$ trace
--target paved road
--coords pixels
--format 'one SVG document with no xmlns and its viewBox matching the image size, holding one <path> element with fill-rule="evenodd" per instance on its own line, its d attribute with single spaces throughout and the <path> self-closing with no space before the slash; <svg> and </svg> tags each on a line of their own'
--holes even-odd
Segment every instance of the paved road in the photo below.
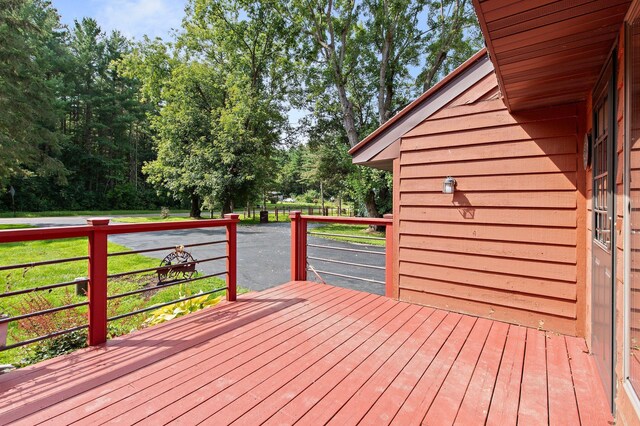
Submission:
<svg viewBox="0 0 640 426">
<path fill-rule="evenodd" d="M 261 225 L 242 225 L 238 227 L 238 285 L 253 290 L 262 290 L 290 281 L 290 225 L 286 223 L 272 223 Z M 110 241 L 135 249 L 140 249 L 181 245 L 224 239 L 224 228 L 212 228 L 138 234 L 122 234 L 110 236 Z M 309 256 L 326 258 L 347 262 L 384 266 L 384 256 L 354 252 L 331 250 L 309 247 L 308 252 Z M 309 263 L 317 270 L 323 270 L 336 273 L 384 281 L 384 271 L 310 260 Z M 81 225 L 86 223 L 86 217 L 59 217 L 55 218 L 34 218 L 0 219 L 0 224 L 11 223 L 21 223 L 44 227 Z M 320 274 L 326 283 L 384 295 L 384 284 L 345 279 L 325 274 Z M 383 252 L 383 248 L 333 241 L 309 236 L 309 244 Z M 214 257 L 224 254 L 224 244 L 191 248 L 191 254 L 197 259 Z M 224 260 L 199 264 L 198 269 L 206 273 L 214 273 L 225 271 Z M 161 259 L 169 252 L 165 251 L 148 255 Z M 311 280 L 320 281 L 310 270 L 307 277 Z"/>
</svg>

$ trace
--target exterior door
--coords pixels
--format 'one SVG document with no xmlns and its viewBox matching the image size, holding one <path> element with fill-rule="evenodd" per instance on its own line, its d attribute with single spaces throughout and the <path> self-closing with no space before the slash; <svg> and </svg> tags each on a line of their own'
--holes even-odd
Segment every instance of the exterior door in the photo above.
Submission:
<svg viewBox="0 0 640 426">
<path fill-rule="evenodd" d="M 614 258 L 615 246 L 612 226 L 615 215 L 614 208 L 615 175 L 614 160 L 614 129 L 613 122 L 615 101 L 612 81 L 613 75 L 612 63 L 610 62 L 594 92 L 593 141 L 593 166 L 592 171 L 593 185 L 592 268 L 592 348 L 603 384 L 612 404 L 613 398 L 614 298 Z"/>
<path fill-rule="evenodd" d="M 635 391 L 636 396 L 640 396 L 640 9 L 636 8 L 627 27 L 627 43 L 626 56 L 627 71 L 626 90 L 627 108 L 625 112 L 627 129 L 627 151 L 625 155 L 627 193 L 629 201 L 627 219 L 628 232 L 625 242 L 627 253 L 626 261 L 628 306 L 625 315 L 627 315 L 627 351 L 626 376 Z"/>
</svg>

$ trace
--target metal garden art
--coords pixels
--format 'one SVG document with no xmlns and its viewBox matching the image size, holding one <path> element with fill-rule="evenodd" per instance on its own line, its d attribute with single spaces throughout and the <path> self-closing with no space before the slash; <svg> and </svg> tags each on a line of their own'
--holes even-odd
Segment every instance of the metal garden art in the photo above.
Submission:
<svg viewBox="0 0 640 426">
<path fill-rule="evenodd" d="M 160 266 L 157 271 L 158 277 L 158 285 L 162 285 L 171 282 L 189 279 L 193 277 L 196 271 L 196 261 L 189 252 L 185 251 L 183 245 L 179 245 L 161 261 Z"/>
</svg>

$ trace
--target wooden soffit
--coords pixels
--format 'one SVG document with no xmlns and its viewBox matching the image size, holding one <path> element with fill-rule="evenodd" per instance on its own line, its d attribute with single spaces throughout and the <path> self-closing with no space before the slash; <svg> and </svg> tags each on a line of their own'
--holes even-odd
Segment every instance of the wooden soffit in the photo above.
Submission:
<svg viewBox="0 0 640 426">
<path fill-rule="evenodd" d="M 476 11 L 496 73 L 506 106 L 512 111 L 584 101 L 595 83 L 618 34 L 632 0 L 473 0 Z"/>
</svg>

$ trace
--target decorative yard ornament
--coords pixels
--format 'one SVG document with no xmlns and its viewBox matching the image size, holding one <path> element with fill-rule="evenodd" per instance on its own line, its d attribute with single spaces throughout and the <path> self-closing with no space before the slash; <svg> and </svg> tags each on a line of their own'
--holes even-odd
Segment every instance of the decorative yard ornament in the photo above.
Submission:
<svg viewBox="0 0 640 426">
<path fill-rule="evenodd" d="M 192 278 L 196 271 L 195 267 L 197 262 L 189 252 L 185 251 L 183 245 L 178 245 L 173 252 L 168 255 L 161 261 L 160 266 L 157 270 L 159 285 L 180 280 L 186 280 Z"/>
</svg>

